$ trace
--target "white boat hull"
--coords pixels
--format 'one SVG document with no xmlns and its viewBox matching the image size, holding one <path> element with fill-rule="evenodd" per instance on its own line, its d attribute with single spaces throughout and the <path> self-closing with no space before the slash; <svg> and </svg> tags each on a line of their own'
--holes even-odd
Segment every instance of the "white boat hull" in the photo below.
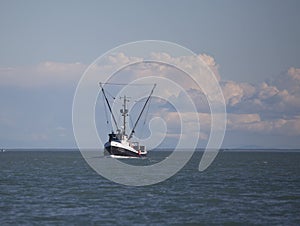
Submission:
<svg viewBox="0 0 300 226">
<path fill-rule="evenodd" d="M 128 145 L 125 145 L 119 142 L 114 141 L 110 141 L 110 142 L 105 143 L 104 148 L 105 148 L 105 152 L 110 155 L 119 156 L 139 157 L 143 157 L 146 156 L 147 152 L 148 151 L 142 150 L 137 150 L 132 147 Z"/>
</svg>

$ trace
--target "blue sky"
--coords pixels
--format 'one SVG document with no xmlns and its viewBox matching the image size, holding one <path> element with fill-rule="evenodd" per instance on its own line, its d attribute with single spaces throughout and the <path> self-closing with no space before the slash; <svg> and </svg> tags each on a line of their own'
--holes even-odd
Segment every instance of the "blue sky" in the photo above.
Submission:
<svg viewBox="0 0 300 226">
<path fill-rule="evenodd" d="M 272 1 L 267 1 L 0 1 L 0 101 L 1 105 L 0 122 L 0 146 L 7 147 L 72 147 L 76 145 L 73 137 L 71 120 L 73 95 L 78 81 L 85 68 L 97 57 L 112 48 L 128 42 L 147 39 L 154 39 L 174 42 L 186 47 L 198 54 L 207 54 L 212 58 L 220 76 L 229 111 L 229 124 L 224 143 L 225 147 L 275 147 L 298 148 L 300 144 L 299 138 L 300 132 L 300 104 L 298 100 L 300 96 L 300 54 L 299 1 Z"/>
</svg>

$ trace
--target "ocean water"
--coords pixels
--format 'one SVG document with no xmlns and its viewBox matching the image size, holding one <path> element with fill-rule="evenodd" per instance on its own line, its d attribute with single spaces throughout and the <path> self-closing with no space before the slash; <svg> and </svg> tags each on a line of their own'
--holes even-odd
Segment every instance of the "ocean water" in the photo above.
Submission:
<svg viewBox="0 0 300 226">
<path fill-rule="evenodd" d="M 250 152 L 246 151 L 234 152 L 226 151 L 219 154 L 211 166 L 204 173 L 197 170 L 202 153 L 197 151 L 191 160 L 181 171 L 171 178 L 158 184 L 144 187 L 132 187 L 116 184 L 100 176 L 89 167 L 78 151 L 32 151 L 28 150 L 16 151 L 9 151 L 0 154 L 0 225 L 195 225 L 300 225 L 300 152 L 278 151 Z M 165 158 L 167 152 L 152 151 L 147 161 Z"/>
</svg>

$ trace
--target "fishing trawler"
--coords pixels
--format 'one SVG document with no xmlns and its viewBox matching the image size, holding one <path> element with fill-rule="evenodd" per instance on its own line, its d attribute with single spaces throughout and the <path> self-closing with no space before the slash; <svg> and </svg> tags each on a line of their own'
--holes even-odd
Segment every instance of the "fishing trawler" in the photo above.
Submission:
<svg viewBox="0 0 300 226">
<path fill-rule="evenodd" d="M 122 109 L 119 109 L 123 120 L 121 129 L 119 128 L 109 102 L 102 83 L 100 83 L 101 89 L 110 113 L 112 117 L 114 124 L 116 128 L 116 132 L 112 131 L 109 135 L 108 133 L 109 139 L 104 145 L 104 153 L 113 157 L 144 157 L 148 154 L 145 146 L 139 144 L 139 142 L 135 142 L 131 141 L 131 139 L 135 133 L 135 129 L 152 95 L 156 85 L 154 85 L 135 123 L 129 135 L 127 135 L 126 130 L 126 126 L 127 122 L 126 118 L 129 116 L 127 106 L 127 102 L 129 102 L 129 98 L 125 95 L 122 97 L 123 101 Z"/>
</svg>

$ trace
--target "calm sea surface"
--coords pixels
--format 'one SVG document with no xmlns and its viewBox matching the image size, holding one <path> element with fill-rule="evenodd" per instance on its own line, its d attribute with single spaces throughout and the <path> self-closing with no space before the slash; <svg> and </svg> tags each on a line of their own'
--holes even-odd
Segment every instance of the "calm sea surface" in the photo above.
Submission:
<svg viewBox="0 0 300 226">
<path fill-rule="evenodd" d="M 192 224 L 209 225 L 213 224 L 240 225 L 256 224 L 261 225 L 300 225 L 300 152 L 245 152 L 234 152 L 226 151 L 219 154 L 211 166 L 204 173 L 197 170 L 202 153 L 197 151 L 190 161 L 181 171 L 171 178 L 161 183 L 155 185 L 142 187 L 130 187 L 116 184 L 100 176 L 89 167 L 78 151 L 10 151 L 0 153 L 0 225 L 133 225 L 183 225 Z M 165 156 L 166 152 L 153 151 L 150 155 L 148 160 L 138 160 L 145 161 L 161 159 Z"/>
</svg>

